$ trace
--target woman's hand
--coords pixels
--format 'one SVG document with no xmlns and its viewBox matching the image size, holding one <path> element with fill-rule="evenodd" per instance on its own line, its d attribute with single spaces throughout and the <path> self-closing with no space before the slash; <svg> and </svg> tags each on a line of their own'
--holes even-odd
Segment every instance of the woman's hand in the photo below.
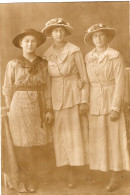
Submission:
<svg viewBox="0 0 130 195">
<path fill-rule="evenodd" d="M 5 97 L 5 100 L 6 106 L 9 110 L 10 109 L 11 101 L 13 100 L 9 97 Z"/>
<path fill-rule="evenodd" d="M 11 98 L 7 98 L 5 99 L 6 105 L 6 109 L 7 115 L 9 118 L 10 108 L 11 102 Z"/>
<path fill-rule="evenodd" d="M 45 118 L 46 122 L 49 124 L 51 124 L 54 118 L 52 113 L 51 112 L 47 112 Z"/>
<path fill-rule="evenodd" d="M 79 79 L 78 82 L 78 88 L 81 89 L 84 87 L 84 83 L 83 79 Z"/>
<path fill-rule="evenodd" d="M 115 121 L 116 120 L 119 118 L 119 112 L 115 111 L 112 110 L 110 114 L 110 116 L 111 120 Z"/>
<path fill-rule="evenodd" d="M 79 109 L 79 113 L 83 115 L 87 115 L 88 111 L 88 104 L 86 103 L 82 103 L 81 105 L 80 103 Z"/>
<path fill-rule="evenodd" d="M 10 112 L 8 110 L 7 115 L 9 117 Z"/>
</svg>

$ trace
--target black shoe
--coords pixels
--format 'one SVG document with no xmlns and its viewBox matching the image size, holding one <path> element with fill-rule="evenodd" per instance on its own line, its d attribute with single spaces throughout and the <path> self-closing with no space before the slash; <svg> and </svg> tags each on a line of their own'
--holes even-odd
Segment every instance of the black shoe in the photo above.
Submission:
<svg viewBox="0 0 130 195">
<path fill-rule="evenodd" d="M 30 182 L 27 186 L 26 184 L 26 188 L 29 193 L 34 193 L 36 190 L 33 184 L 31 183 Z"/>
<path fill-rule="evenodd" d="M 36 192 L 34 191 L 36 190 L 32 187 L 26 187 L 27 191 L 27 192 L 32 193 Z"/>
<path fill-rule="evenodd" d="M 106 188 L 107 191 L 110 192 L 111 192 L 115 190 L 119 187 L 120 182 L 119 181 L 119 173 L 117 172 L 118 173 L 113 173 L 111 176 L 110 182 L 108 186 Z"/>
<path fill-rule="evenodd" d="M 106 188 L 107 192 L 112 192 L 116 190 L 117 188 L 117 186 L 107 186 Z"/>
<path fill-rule="evenodd" d="M 116 190 L 118 188 L 119 184 L 116 182 L 110 182 L 110 183 L 106 188 L 106 189 L 108 192 L 112 192 Z"/>
<path fill-rule="evenodd" d="M 71 183 L 69 183 L 68 186 L 71 190 L 72 189 L 76 188 L 76 185 Z"/>
</svg>

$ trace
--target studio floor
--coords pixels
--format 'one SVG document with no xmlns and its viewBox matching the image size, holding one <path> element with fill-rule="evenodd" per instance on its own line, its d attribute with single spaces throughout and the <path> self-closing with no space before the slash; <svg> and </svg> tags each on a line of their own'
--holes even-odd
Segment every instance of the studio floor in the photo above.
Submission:
<svg viewBox="0 0 130 195">
<path fill-rule="evenodd" d="M 1 191 L 1 195 L 21 195 L 19 194 L 26 195 L 32 195 L 30 194 L 37 195 L 130 195 L 130 172 L 123 172 L 120 174 L 119 181 L 120 184 L 118 189 L 113 192 L 106 192 L 106 190 L 105 189 L 108 183 L 109 179 L 109 175 L 106 174 L 98 171 L 90 171 L 88 170 L 84 172 L 84 170 L 82 170 L 82 175 L 81 173 L 78 179 L 78 186 L 74 189 L 69 189 L 67 186 L 66 173 L 62 170 L 56 169 L 53 174 L 52 174 L 50 183 L 47 185 L 43 185 L 43 181 L 41 178 L 38 182 L 38 187 L 35 193 L 19 193 L 13 190 L 10 190 L 5 187 L 2 180 Z"/>
</svg>

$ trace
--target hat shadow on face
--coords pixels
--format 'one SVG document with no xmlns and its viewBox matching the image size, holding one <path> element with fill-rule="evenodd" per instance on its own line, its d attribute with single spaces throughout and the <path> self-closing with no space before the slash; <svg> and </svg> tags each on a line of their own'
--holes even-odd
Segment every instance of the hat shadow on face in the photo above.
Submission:
<svg viewBox="0 0 130 195">
<path fill-rule="evenodd" d="M 52 36 L 52 34 L 53 30 L 60 27 L 64 29 L 65 31 L 65 36 L 69 35 L 67 30 L 63 27 L 59 26 L 56 26 L 51 28 L 48 30 L 48 34 L 51 36 L 47 36 L 51 38 Z"/>
<path fill-rule="evenodd" d="M 106 45 L 113 40 L 112 39 L 112 38 L 110 33 L 104 30 L 100 30 L 99 32 L 103 32 L 105 34 L 106 40 Z M 96 45 L 93 43 L 93 38 L 94 32 L 93 35 L 92 33 L 90 37 L 90 41 L 89 45 L 94 46 Z"/>
<path fill-rule="evenodd" d="M 26 35 L 19 39 L 19 45 L 21 48 L 22 50 L 22 46 L 21 45 L 24 38 L 28 37 L 29 36 L 34 37 L 37 43 L 37 48 L 38 46 L 38 40 L 36 36 L 31 34 L 27 34 L 29 35 Z M 29 38 L 27 38 L 27 39 L 28 39 Z"/>
</svg>

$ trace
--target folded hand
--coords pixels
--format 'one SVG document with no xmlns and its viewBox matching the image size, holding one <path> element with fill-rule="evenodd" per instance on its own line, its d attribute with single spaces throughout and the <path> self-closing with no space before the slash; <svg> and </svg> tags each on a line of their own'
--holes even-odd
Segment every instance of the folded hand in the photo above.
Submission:
<svg viewBox="0 0 130 195">
<path fill-rule="evenodd" d="M 80 103 L 79 109 L 79 113 L 85 115 L 87 115 L 88 111 L 88 104 L 86 103 L 82 103 L 81 105 Z"/>
<path fill-rule="evenodd" d="M 52 113 L 51 112 L 47 112 L 45 118 L 47 123 L 50 124 L 51 124 L 54 118 Z"/>
<path fill-rule="evenodd" d="M 117 120 L 119 116 L 119 112 L 115 111 L 112 110 L 110 114 L 111 121 L 112 120 L 114 121 Z"/>
<path fill-rule="evenodd" d="M 84 83 L 83 79 L 79 79 L 78 82 L 78 88 L 81 89 L 84 87 Z"/>
</svg>

